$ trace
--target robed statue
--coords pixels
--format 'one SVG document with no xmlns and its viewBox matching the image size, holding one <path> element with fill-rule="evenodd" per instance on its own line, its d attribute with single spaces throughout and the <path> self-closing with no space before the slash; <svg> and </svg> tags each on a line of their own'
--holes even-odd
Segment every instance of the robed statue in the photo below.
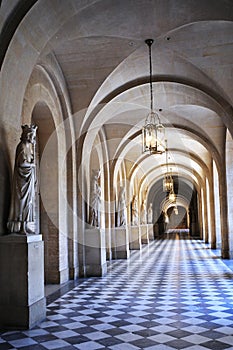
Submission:
<svg viewBox="0 0 233 350">
<path fill-rule="evenodd" d="M 147 212 L 146 203 L 144 199 L 141 205 L 140 218 L 141 225 L 142 224 L 147 224 Z"/>
<path fill-rule="evenodd" d="M 126 225 L 126 218 L 125 214 L 126 208 L 125 189 L 124 186 L 121 186 L 119 192 L 118 200 L 117 217 L 117 225 L 118 227 Z"/>
<path fill-rule="evenodd" d="M 100 175 L 100 170 L 92 170 L 92 174 L 90 192 L 90 206 L 89 219 L 89 223 L 91 226 L 98 227 L 100 226 L 100 210 L 101 192 L 101 188 L 98 183 Z"/>
<path fill-rule="evenodd" d="M 148 224 L 151 224 L 153 221 L 153 212 L 152 203 L 150 203 L 148 209 Z"/>
<path fill-rule="evenodd" d="M 139 223 L 138 220 L 139 222 L 138 217 L 138 200 L 136 195 L 133 196 L 131 211 L 132 209 L 132 225 L 136 225 L 136 227 Z"/>
<path fill-rule="evenodd" d="M 12 192 L 10 213 L 7 226 L 10 233 L 16 233 L 25 234 L 36 233 L 29 228 L 29 223 L 34 223 L 35 211 L 35 187 L 36 183 L 35 160 L 35 152 L 36 134 L 37 126 L 33 125 L 22 125 L 22 132 L 19 144 L 16 149 L 14 170 L 13 177 Z"/>
</svg>

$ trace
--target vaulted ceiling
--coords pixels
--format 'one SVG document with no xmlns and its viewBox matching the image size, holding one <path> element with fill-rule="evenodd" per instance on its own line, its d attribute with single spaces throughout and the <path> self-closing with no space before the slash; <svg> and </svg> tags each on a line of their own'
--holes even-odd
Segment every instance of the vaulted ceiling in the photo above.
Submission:
<svg viewBox="0 0 233 350">
<path fill-rule="evenodd" d="M 153 70 L 153 82 L 155 109 L 160 112 L 161 121 L 166 127 L 166 135 L 168 142 L 170 165 L 175 173 L 194 181 L 197 176 L 204 179 L 205 165 L 209 166 L 212 157 L 221 167 L 221 158 L 224 152 L 226 128 L 233 132 L 232 115 L 233 91 L 232 77 L 233 67 L 233 0 L 79 0 L 55 1 L 37 0 L 24 19 L 31 36 L 45 35 L 41 28 L 50 24 L 51 29 L 39 54 L 37 62 L 42 64 L 52 55 L 61 69 L 67 88 L 71 103 L 73 115 L 79 117 L 81 110 L 83 118 L 82 126 L 97 130 L 103 129 L 109 142 L 109 153 L 112 158 L 117 157 L 128 160 L 132 167 L 136 162 L 151 181 L 166 171 L 164 166 L 165 160 L 164 156 L 146 157 L 142 155 L 141 136 L 140 131 L 150 107 L 148 53 L 148 49 L 144 41 L 148 38 L 155 39 L 152 48 Z M 1 5 L 7 7 L 7 0 Z"/>
</svg>

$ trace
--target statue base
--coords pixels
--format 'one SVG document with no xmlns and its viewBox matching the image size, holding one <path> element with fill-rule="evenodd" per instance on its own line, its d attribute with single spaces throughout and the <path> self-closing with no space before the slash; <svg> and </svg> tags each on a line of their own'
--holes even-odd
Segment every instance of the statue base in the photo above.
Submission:
<svg viewBox="0 0 233 350">
<path fill-rule="evenodd" d="M 141 248 L 141 233 L 139 227 L 140 226 L 132 226 L 129 228 L 130 232 L 130 241 L 129 246 L 130 250 L 140 250 Z"/>
<path fill-rule="evenodd" d="M 121 226 L 123 227 L 117 227 L 111 232 L 113 232 L 112 243 L 112 253 L 113 259 L 128 259 L 130 255 L 129 246 L 129 238 L 128 227 Z"/>
<path fill-rule="evenodd" d="M 147 224 L 148 229 L 148 233 L 149 239 L 150 241 L 154 240 L 154 237 L 153 224 Z"/>
<path fill-rule="evenodd" d="M 142 224 L 144 225 L 140 225 L 141 235 L 141 240 L 142 244 L 149 244 L 148 228 L 147 224 Z"/>
<path fill-rule="evenodd" d="M 85 277 L 100 277 L 104 276 L 107 272 L 106 254 L 105 237 L 105 230 L 97 228 L 93 228 L 89 229 L 85 229 L 85 233 Z"/>
<path fill-rule="evenodd" d="M 46 316 L 46 300 L 44 294 L 44 243 L 42 240 L 42 235 L 32 235 L 11 234 L 0 237 L 0 264 L 1 268 L 0 281 L 0 327 L 7 329 L 29 329 L 33 327 L 44 320 Z"/>
</svg>

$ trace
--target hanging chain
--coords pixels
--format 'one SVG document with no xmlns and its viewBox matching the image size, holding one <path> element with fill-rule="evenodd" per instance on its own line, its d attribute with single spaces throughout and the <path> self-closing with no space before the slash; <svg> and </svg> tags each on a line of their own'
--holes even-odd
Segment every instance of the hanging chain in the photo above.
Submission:
<svg viewBox="0 0 233 350">
<path fill-rule="evenodd" d="M 165 152 L 166 150 L 166 160 L 167 172 L 167 176 L 168 174 L 168 151 L 167 140 L 165 140 L 166 148 Z"/>
<path fill-rule="evenodd" d="M 153 91 L 152 76 L 152 60 L 151 49 L 152 41 L 149 46 L 149 56 L 150 72 L 150 90 L 151 106 L 151 112 L 153 112 Z"/>
<path fill-rule="evenodd" d="M 150 103 L 151 110 L 151 114 L 153 111 L 153 92 L 152 75 L 152 58 L 151 47 L 154 41 L 153 39 L 146 39 L 145 42 L 148 45 L 149 49 L 149 65 L 150 81 L 150 98 L 151 104 Z"/>
</svg>

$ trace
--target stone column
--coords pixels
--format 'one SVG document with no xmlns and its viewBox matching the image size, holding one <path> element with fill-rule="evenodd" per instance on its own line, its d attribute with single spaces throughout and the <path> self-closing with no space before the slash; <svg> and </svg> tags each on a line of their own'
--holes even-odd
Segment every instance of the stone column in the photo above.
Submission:
<svg viewBox="0 0 233 350">
<path fill-rule="evenodd" d="M 211 173 L 209 181 L 210 199 L 210 216 L 211 234 L 210 241 L 211 249 L 216 249 L 216 230 L 215 215 L 215 211 L 214 192 L 214 184 L 213 180 L 214 176 L 213 171 L 213 162 L 211 162 Z"/>
<path fill-rule="evenodd" d="M 205 242 L 206 243 L 210 242 L 208 240 L 209 233 L 208 235 L 208 220 L 207 203 L 208 203 L 207 196 L 206 183 L 204 180 L 203 192 L 203 196 L 204 204 L 203 202 L 204 209 L 203 207 L 204 211 L 204 236 L 203 238 Z"/>
<path fill-rule="evenodd" d="M 111 192 L 112 186 L 110 185 L 109 164 L 107 161 L 105 164 L 104 162 L 104 193 L 105 213 L 105 232 L 106 238 L 105 236 L 106 242 L 106 259 L 111 261 L 112 259 L 112 254 L 111 245 L 112 247 L 111 240 L 111 231 L 112 233 L 111 224 L 111 213 L 112 209 L 111 204 L 112 199 L 111 198 L 112 194 Z"/>
<path fill-rule="evenodd" d="M 46 316 L 46 300 L 44 294 L 44 246 L 41 235 L 29 235 L 11 234 L 0 237 L 0 264 L 1 268 L 0 279 L 0 328 L 11 328 L 30 329 L 43 320 Z"/>
<path fill-rule="evenodd" d="M 227 198 L 226 177 L 226 173 L 225 168 L 220 170 L 222 171 L 219 174 L 219 187 L 220 207 L 221 228 L 221 257 L 224 259 L 229 259 L 229 250 L 228 223 L 227 202 Z"/>
<path fill-rule="evenodd" d="M 154 233 L 154 237 L 157 238 L 159 237 L 159 225 L 160 224 L 156 223 L 153 225 Z"/>
<path fill-rule="evenodd" d="M 68 177 L 67 188 L 67 197 L 68 203 L 67 207 L 68 217 L 68 247 L 69 269 L 69 279 L 75 280 L 79 275 L 78 247 L 78 230 L 76 217 L 75 213 L 77 213 L 77 175 L 76 170 L 73 163 L 74 163 L 73 159 L 76 157 L 74 144 L 72 146 L 71 139 L 69 139 L 71 146 L 70 150 L 67 153 L 67 173 Z"/>
<path fill-rule="evenodd" d="M 203 239 L 203 218 L 202 214 L 203 210 L 201 209 L 203 209 L 203 205 L 201 193 L 201 189 L 199 189 L 198 194 L 198 218 L 199 224 L 200 238 Z"/>
</svg>

